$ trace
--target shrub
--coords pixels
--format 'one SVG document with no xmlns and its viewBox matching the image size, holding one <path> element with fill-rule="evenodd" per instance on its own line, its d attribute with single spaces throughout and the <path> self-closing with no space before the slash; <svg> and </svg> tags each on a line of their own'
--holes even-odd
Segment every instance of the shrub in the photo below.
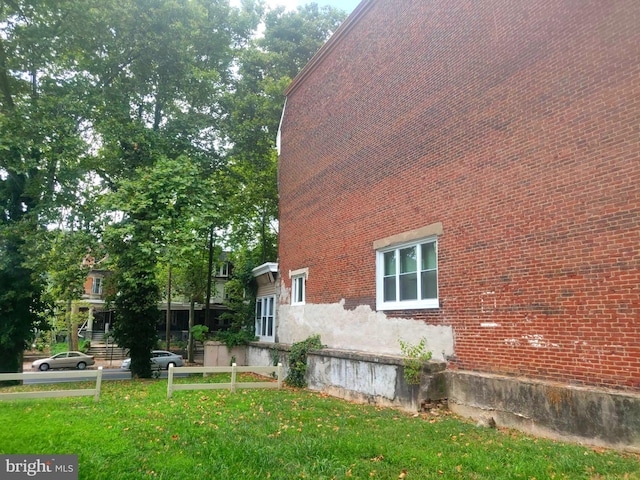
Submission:
<svg viewBox="0 0 640 480">
<path fill-rule="evenodd" d="M 293 344 L 289 353 L 289 372 L 284 382 L 289 386 L 303 388 L 307 386 L 307 382 L 305 378 L 307 367 L 308 352 L 311 350 L 317 350 L 323 348 L 320 340 L 320 336 L 316 334 L 307 338 L 306 340 L 299 342 Z"/>
<path fill-rule="evenodd" d="M 404 357 L 404 377 L 408 385 L 409 384 L 419 384 L 421 375 L 422 367 L 426 361 L 430 360 L 432 356 L 432 352 L 426 350 L 426 338 L 421 338 L 420 342 L 415 345 L 399 340 L 401 351 Z"/>
</svg>

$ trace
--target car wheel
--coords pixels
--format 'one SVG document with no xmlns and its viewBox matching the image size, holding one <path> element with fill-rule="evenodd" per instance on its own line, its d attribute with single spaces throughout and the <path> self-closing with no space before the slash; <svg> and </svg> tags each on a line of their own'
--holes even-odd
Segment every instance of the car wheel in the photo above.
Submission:
<svg viewBox="0 0 640 480">
<path fill-rule="evenodd" d="M 175 369 L 176 365 L 174 362 L 169 362 L 167 366 L 167 371 L 172 365 Z"/>
<path fill-rule="evenodd" d="M 46 363 L 44 363 L 40 365 L 39 368 L 40 371 L 47 371 L 49 369 L 49 365 Z"/>
<path fill-rule="evenodd" d="M 86 363 L 84 362 L 79 362 L 77 365 L 77 369 L 82 370 L 86 369 Z"/>
</svg>

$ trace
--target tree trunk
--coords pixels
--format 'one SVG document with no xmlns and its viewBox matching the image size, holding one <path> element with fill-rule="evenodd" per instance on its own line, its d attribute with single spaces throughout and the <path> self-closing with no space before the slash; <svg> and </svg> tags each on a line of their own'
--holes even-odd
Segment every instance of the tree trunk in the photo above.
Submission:
<svg viewBox="0 0 640 480">
<path fill-rule="evenodd" d="M 170 330 L 171 322 L 171 292 L 172 272 L 171 265 L 169 265 L 168 273 L 167 292 L 167 300 L 166 323 L 166 331 L 165 329 L 166 337 L 166 349 L 169 350 L 170 348 L 170 338 L 171 334 Z"/>
<path fill-rule="evenodd" d="M 195 323 L 195 301 L 192 296 L 190 303 L 189 316 L 189 327 L 188 342 L 187 359 L 188 363 L 194 363 L 194 340 L 192 332 L 192 328 L 194 327 Z"/>
<path fill-rule="evenodd" d="M 214 227 L 212 224 L 210 232 L 209 244 L 208 261 L 208 271 L 206 292 L 205 309 L 205 325 L 211 332 L 212 330 L 210 315 L 210 305 L 213 269 L 213 245 Z"/>
<path fill-rule="evenodd" d="M 72 316 L 72 300 L 67 300 L 65 316 L 65 321 L 67 329 L 67 338 L 68 350 L 74 350 L 73 345 L 73 339 Z"/>
</svg>

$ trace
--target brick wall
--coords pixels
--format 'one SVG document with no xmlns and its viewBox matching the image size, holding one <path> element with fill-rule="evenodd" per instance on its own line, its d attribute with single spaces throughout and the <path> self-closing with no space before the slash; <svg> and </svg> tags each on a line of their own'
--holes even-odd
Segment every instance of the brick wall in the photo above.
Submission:
<svg viewBox="0 0 640 480">
<path fill-rule="evenodd" d="M 454 327 L 456 352 L 449 367 L 511 374 L 612 387 L 640 388 L 640 27 L 640 2 L 634 0 L 604 2 L 600 0 L 533 0 L 527 3 L 504 0 L 375 0 L 306 79 L 291 87 L 282 127 L 282 148 L 279 171 L 280 199 L 280 267 L 286 287 L 290 287 L 287 271 L 308 267 L 307 303 L 324 304 L 345 301 L 346 309 L 366 304 L 375 310 L 375 240 L 437 222 L 443 223 L 444 234 L 439 238 L 439 310 L 387 312 L 388 316 L 412 317 L 417 322 Z"/>
</svg>

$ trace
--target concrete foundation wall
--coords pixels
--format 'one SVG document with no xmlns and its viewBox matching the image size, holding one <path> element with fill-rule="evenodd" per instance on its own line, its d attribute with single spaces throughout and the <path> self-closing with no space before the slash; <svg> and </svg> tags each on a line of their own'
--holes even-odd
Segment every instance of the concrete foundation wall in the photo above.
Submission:
<svg viewBox="0 0 640 480">
<path fill-rule="evenodd" d="M 420 385 L 408 385 L 404 378 L 403 361 L 401 357 L 390 355 L 377 355 L 354 351 L 333 349 L 323 349 L 309 353 L 306 379 L 309 389 L 323 392 L 336 397 L 354 401 L 398 408 L 409 411 L 418 411 L 423 401 L 438 401 L 446 397 L 445 369 L 447 365 L 443 362 L 431 361 L 424 365 Z M 283 364 L 285 378 L 288 373 L 288 345 L 251 343 L 247 348 L 246 358 L 249 365 L 272 365 L 276 359 Z"/>
<path fill-rule="evenodd" d="M 461 415 L 474 418 L 492 416 L 497 425 L 513 428 L 539 436 L 640 452 L 640 394 L 593 388 L 572 386 L 548 382 L 463 371 L 447 371 L 448 404 L 451 410 Z"/>
<path fill-rule="evenodd" d="M 235 362 L 238 365 L 247 365 L 246 352 L 246 346 L 238 346 L 231 349 L 228 349 L 226 345 L 220 342 L 214 341 L 206 341 L 204 347 L 204 366 L 228 366 Z"/>
<path fill-rule="evenodd" d="M 258 366 L 262 366 L 273 365 L 279 363 L 283 363 L 283 371 L 285 378 L 288 373 L 288 369 L 289 365 L 288 358 L 289 345 L 285 345 L 274 343 L 263 343 L 255 342 L 246 346 L 246 357 L 247 365 Z"/>
<path fill-rule="evenodd" d="M 454 353 L 453 327 L 445 325 L 432 325 L 409 318 L 389 317 L 383 312 L 376 312 L 366 305 L 361 305 L 353 309 L 346 309 L 343 301 L 333 304 L 311 304 L 296 306 L 280 304 L 278 308 L 277 329 L 277 341 L 286 344 L 291 344 L 305 339 L 314 334 L 321 333 L 321 342 L 329 348 L 354 351 L 374 352 L 387 355 L 401 355 L 399 339 L 415 344 L 423 337 L 427 340 L 426 349 L 432 352 L 434 360 L 443 360 Z M 282 288 L 280 294 L 287 298 L 290 289 Z"/>
<path fill-rule="evenodd" d="M 444 380 L 443 376 L 446 366 L 445 362 L 428 362 L 423 368 L 420 384 L 410 385 L 405 381 L 403 361 L 401 357 L 331 349 L 323 349 L 309 354 L 307 377 L 310 389 L 324 392 L 337 397 L 367 403 L 398 408 L 409 411 L 419 411 L 422 401 L 439 400 L 445 397 Z"/>
</svg>

